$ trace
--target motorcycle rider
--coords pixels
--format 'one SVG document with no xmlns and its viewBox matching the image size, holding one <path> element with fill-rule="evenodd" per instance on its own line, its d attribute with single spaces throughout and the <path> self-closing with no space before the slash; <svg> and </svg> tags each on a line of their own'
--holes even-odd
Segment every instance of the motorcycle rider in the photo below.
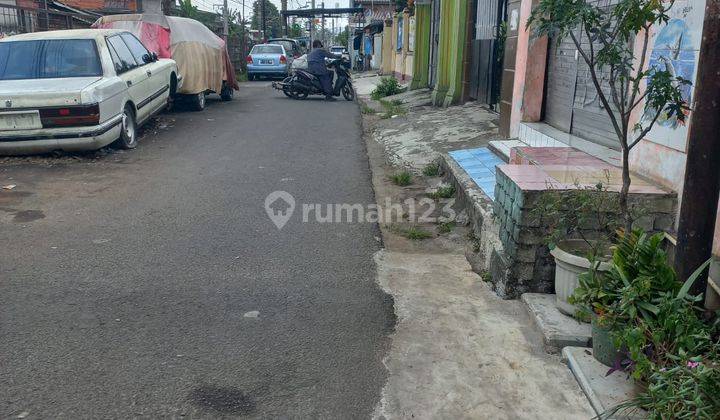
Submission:
<svg viewBox="0 0 720 420">
<path fill-rule="evenodd" d="M 331 58 L 336 59 L 342 57 L 331 53 L 324 49 L 320 40 L 314 40 L 312 44 L 312 51 L 307 56 L 308 71 L 317 77 L 320 82 L 326 97 L 325 99 L 329 101 L 333 101 L 337 100 L 333 96 L 333 92 L 332 79 L 333 75 L 331 71 L 326 68 L 325 58 Z"/>
</svg>

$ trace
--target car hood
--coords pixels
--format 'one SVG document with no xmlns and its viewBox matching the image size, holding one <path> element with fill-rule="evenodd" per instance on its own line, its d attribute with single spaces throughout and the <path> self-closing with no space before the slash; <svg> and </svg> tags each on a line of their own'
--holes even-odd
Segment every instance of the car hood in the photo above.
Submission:
<svg viewBox="0 0 720 420">
<path fill-rule="evenodd" d="M 102 77 L 78 77 L 76 78 L 62 78 L 19 80 L 0 80 L 0 110 L 4 109 L 52 106 L 74 105 L 82 103 L 82 92 L 93 84 L 99 81 Z"/>
</svg>

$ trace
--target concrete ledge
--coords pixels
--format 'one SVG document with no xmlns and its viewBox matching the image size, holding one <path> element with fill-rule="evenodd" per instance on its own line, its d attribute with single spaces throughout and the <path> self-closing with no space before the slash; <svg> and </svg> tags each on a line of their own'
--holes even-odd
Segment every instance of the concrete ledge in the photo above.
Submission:
<svg viewBox="0 0 720 420">
<path fill-rule="evenodd" d="M 563 358 L 569 366 L 596 413 L 600 415 L 619 404 L 636 396 L 641 388 L 625 373 L 617 371 L 607 375 L 610 368 L 597 361 L 592 355 L 592 350 L 580 347 L 565 347 L 562 352 Z M 647 418 L 647 413 L 643 411 L 630 412 L 622 411 L 609 418 L 616 419 L 642 419 Z"/>
<path fill-rule="evenodd" d="M 557 295 L 551 294 L 526 293 L 521 296 L 521 299 L 526 306 L 536 325 L 543 335 L 546 350 L 550 353 L 559 353 L 560 349 L 570 346 L 575 347 L 589 347 L 591 344 L 591 329 L 590 324 L 584 323 L 563 314 L 557 309 L 555 303 Z"/>
<path fill-rule="evenodd" d="M 474 237 L 471 244 L 466 250 L 466 257 L 474 271 L 481 275 L 489 271 L 489 266 L 492 253 L 496 250 L 502 250 L 502 245 L 499 238 L 499 222 L 494 218 L 493 203 L 464 170 L 448 154 L 442 154 L 439 163 L 445 182 L 454 186 L 456 190 L 457 202 L 467 214 Z"/>
<path fill-rule="evenodd" d="M 489 142 L 488 148 L 494 152 L 503 159 L 506 163 L 510 162 L 511 152 L 512 148 L 517 147 L 526 147 L 528 145 L 519 140 L 494 140 Z"/>
</svg>

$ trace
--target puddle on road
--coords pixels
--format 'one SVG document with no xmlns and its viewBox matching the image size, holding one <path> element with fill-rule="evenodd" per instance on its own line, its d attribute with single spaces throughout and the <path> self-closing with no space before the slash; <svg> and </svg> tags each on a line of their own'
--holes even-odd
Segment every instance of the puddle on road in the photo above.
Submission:
<svg viewBox="0 0 720 420">
<path fill-rule="evenodd" d="M 251 397 L 238 388 L 232 387 L 222 387 L 210 385 L 201 385 L 193 390 L 190 394 L 189 398 L 192 404 L 200 407 L 210 409 L 222 413 L 240 415 L 247 415 L 255 411 L 255 402 Z"/>
<path fill-rule="evenodd" d="M 45 218 L 44 212 L 40 210 L 24 210 L 22 211 L 18 211 L 14 213 L 13 221 L 17 223 L 26 223 Z"/>
</svg>

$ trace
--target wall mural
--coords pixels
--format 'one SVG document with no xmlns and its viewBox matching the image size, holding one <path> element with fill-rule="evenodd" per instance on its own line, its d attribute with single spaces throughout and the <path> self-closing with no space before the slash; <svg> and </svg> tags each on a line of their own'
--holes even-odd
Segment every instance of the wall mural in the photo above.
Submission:
<svg viewBox="0 0 720 420">
<path fill-rule="evenodd" d="M 677 0 L 669 13 L 671 19 L 666 24 L 654 29 L 650 42 L 651 50 L 648 65 L 663 70 L 668 70 L 671 74 L 684 78 L 694 84 L 682 86 L 684 98 L 692 105 L 692 97 L 697 71 L 697 65 L 704 18 L 705 0 Z M 681 151 L 685 151 L 688 129 L 686 125 L 679 122 L 676 117 L 661 116 L 658 122 L 647 136 L 647 140 Z M 641 117 L 644 122 L 649 120 L 654 113 L 652 109 L 646 109 L 645 114 Z"/>
</svg>

